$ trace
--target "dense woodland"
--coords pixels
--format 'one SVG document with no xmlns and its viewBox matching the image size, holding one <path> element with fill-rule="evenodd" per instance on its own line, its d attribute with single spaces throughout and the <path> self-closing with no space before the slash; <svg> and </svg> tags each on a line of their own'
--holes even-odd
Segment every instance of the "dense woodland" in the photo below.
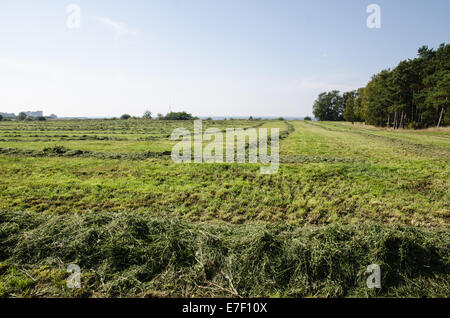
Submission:
<svg viewBox="0 0 450 318">
<path fill-rule="evenodd" d="M 424 46 L 419 49 L 417 58 L 402 61 L 393 69 L 384 70 L 373 76 L 369 83 L 363 88 L 348 92 L 333 91 L 321 93 L 313 106 L 313 113 L 318 120 L 336 121 L 343 120 L 354 122 L 363 122 L 367 124 L 391 128 L 424 128 L 434 126 L 443 126 L 450 125 L 450 116 L 445 116 L 450 104 L 450 45 L 444 43 L 436 50 Z"/>
</svg>

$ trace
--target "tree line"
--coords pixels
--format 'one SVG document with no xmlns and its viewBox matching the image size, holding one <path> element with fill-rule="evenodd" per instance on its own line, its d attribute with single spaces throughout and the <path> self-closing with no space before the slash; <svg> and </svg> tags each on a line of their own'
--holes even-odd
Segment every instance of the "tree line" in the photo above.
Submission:
<svg viewBox="0 0 450 318">
<path fill-rule="evenodd" d="M 449 107 L 450 99 L 450 44 L 443 43 L 435 50 L 424 46 L 419 49 L 417 58 L 402 61 L 393 69 L 384 70 L 373 76 L 366 86 L 353 91 L 342 93 L 336 90 L 319 94 L 313 106 L 313 112 L 315 117 L 320 120 L 335 121 L 345 120 L 352 122 L 363 122 L 367 124 L 391 128 L 424 128 L 434 126 L 445 126 L 450 124 L 449 116 L 444 116 Z"/>
<path fill-rule="evenodd" d="M 157 115 L 156 119 L 159 120 L 194 120 L 199 118 L 197 117 L 196 117 L 191 114 L 184 111 L 180 112 L 170 112 L 165 115 L 165 116 L 159 113 Z M 147 110 L 142 116 L 142 119 L 150 120 L 153 119 L 152 115 L 153 115 L 151 111 Z M 134 117 L 128 114 L 124 114 L 119 118 L 122 120 L 134 119 L 138 119 L 138 117 Z M 112 118 L 115 119 L 117 118 Z"/>
</svg>

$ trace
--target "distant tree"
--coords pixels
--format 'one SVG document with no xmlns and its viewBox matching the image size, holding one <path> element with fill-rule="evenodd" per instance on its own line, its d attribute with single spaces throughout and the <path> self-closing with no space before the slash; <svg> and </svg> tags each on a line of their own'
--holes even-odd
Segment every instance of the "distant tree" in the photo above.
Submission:
<svg viewBox="0 0 450 318">
<path fill-rule="evenodd" d="M 276 120 L 283 121 L 284 121 L 284 118 L 282 117 L 280 117 Z"/>
<path fill-rule="evenodd" d="M 398 127 L 403 124 L 402 118 L 404 117 L 403 107 L 398 96 L 394 93 L 392 88 L 394 79 L 394 74 L 389 70 L 385 70 L 380 73 L 373 76 L 371 81 L 367 85 L 364 91 L 364 95 L 362 101 L 363 108 L 362 115 L 368 125 L 384 126 L 389 122 L 393 123 L 394 127 Z M 393 116 L 389 116 L 392 111 Z"/>
<path fill-rule="evenodd" d="M 436 52 L 433 59 L 430 63 L 431 67 L 434 72 L 429 74 L 424 80 L 426 86 L 429 86 L 426 90 L 425 104 L 428 108 L 429 125 L 435 124 L 439 127 L 444 121 L 446 111 L 449 107 L 450 101 L 450 45 L 446 45 L 442 44 Z"/>
<path fill-rule="evenodd" d="M 358 121 L 363 121 L 363 106 L 362 102 L 364 95 L 365 88 L 360 88 L 355 92 L 357 92 L 355 97 L 353 107 L 354 105 L 354 110 L 355 120 Z"/>
<path fill-rule="evenodd" d="M 18 120 L 20 121 L 24 121 L 27 117 L 27 116 L 24 112 L 20 112 L 17 117 Z"/>
<path fill-rule="evenodd" d="M 166 120 L 193 120 L 197 118 L 195 117 L 193 117 L 192 114 L 190 114 L 186 112 L 182 111 L 184 112 L 171 112 L 165 115 L 163 119 Z"/>
<path fill-rule="evenodd" d="M 327 113 L 330 111 L 328 110 L 330 106 L 328 101 L 327 100 L 327 92 L 322 92 L 324 93 L 320 93 L 318 97 L 315 101 L 313 105 L 313 110 L 314 116 L 320 120 L 326 120 L 327 118 Z"/>
<path fill-rule="evenodd" d="M 159 120 L 163 120 L 164 118 L 164 116 L 160 113 L 157 114 L 157 119 Z"/>
<path fill-rule="evenodd" d="M 437 83 L 435 87 L 430 91 L 426 99 L 427 102 L 434 107 L 434 108 L 439 114 L 439 118 L 437 123 L 437 127 L 439 127 L 443 121 L 447 109 L 450 105 L 450 72 L 445 74 L 441 74 L 440 79 Z"/>
<path fill-rule="evenodd" d="M 303 120 L 308 121 L 312 121 L 312 118 L 308 116 L 307 116 L 303 118 L 305 119 Z"/>
<path fill-rule="evenodd" d="M 0 121 L 4 120 L 3 119 L 3 116 L 1 114 L 0 116 Z"/>
<path fill-rule="evenodd" d="M 345 108 L 343 116 L 346 121 L 352 122 L 353 125 L 356 119 L 355 110 L 354 108 L 356 96 L 356 91 L 352 91 L 344 94 L 345 102 Z"/>
<path fill-rule="evenodd" d="M 418 49 L 418 55 L 420 58 L 429 59 L 433 58 L 435 54 L 434 50 L 433 49 L 429 49 L 428 46 L 425 45 Z"/>
<path fill-rule="evenodd" d="M 132 117 L 128 114 L 123 114 L 120 118 L 120 119 L 125 120 L 127 120 L 131 118 Z"/>
<path fill-rule="evenodd" d="M 210 117 L 206 118 L 207 121 L 211 121 L 214 120 Z"/>
<path fill-rule="evenodd" d="M 449 116 L 445 116 L 450 106 L 450 44 L 442 43 L 436 51 L 425 46 L 418 49 L 418 58 L 401 61 L 395 68 L 384 70 L 373 76 L 366 86 L 355 91 L 344 93 L 343 98 L 343 103 L 332 93 L 321 93 L 313 105 L 314 115 L 320 120 L 336 120 L 343 106 L 343 117 L 349 121 L 363 121 L 368 124 L 396 129 L 407 127 L 413 129 L 435 126 L 445 126 L 450 124 Z"/>
<path fill-rule="evenodd" d="M 152 119 L 152 112 L 148 110 L 146 111 L 145 111 L 142 117 L 143 119 L 147 119 L 148 120 Z"/>
<path fill-rule="evenodd" d="M 42 116 L 40 116 L 36 118 L 38 121 L 46 121 L 47 120 L 46 117 Z"/>
<path fill-rule="evenodd" d="M 253 117 L 251 116 L 247 119 L 250 121 L 254 120 L 253 119 Z"/>
<path fill-rule="evenodd" d="M 313 113 L 315 117 L 322 121 L 334 121 L 343 120 L 343 114 L 345 107 L 345 101 L 343 96 L 341 96 L 340 92 L 336 90 L 333 91 L 320 93 L 313 105 Z"/>
</svg>

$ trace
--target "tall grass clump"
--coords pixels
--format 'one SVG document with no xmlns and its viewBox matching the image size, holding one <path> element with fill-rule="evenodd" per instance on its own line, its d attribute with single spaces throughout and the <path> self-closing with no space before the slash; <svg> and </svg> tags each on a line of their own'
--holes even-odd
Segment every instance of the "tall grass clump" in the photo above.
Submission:
<svg viewBox="0 0 450 318">
<path fill-rule="evenodd" d="M 298 227 L 276 224 L 233 225 L 220 223 L 193 223 L 152 217 L 145 214 L 107 212 L 53 216 L 46 214 L 11 212 L 0 212 L 0 296 L 35 297 L 275 297 L 387 297 L 395 296 L 410 297 L 446 297 L 450 294 L 449 233 L 447 229 L 434 228 L 424 229 L 400 225 L 367 224 L 363 225 L 343 225 L 337 224 L 315 227 Z M 77 263 L 82 271 L 82 289 L 69 290 L 65 284 L 67 265 Z M 382 288 L 378 290 L 367 289 L 365 269 L 371 264 L 379 264 L 382 271 Z"/>
</svg>

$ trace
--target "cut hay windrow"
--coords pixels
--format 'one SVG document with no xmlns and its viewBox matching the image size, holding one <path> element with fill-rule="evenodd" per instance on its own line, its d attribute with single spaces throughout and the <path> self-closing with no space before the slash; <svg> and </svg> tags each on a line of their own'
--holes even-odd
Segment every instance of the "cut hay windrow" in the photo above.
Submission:
<svg viewBox="0 0 450 318">
<path fill-rule="evenodd" d="M 94 213 L 53 216 L 46 214 L 18 212 L 0 212 L 0 296 L 81 297 L 338 297 L 448 297 L 450 293 L 450 234 L 447 228 L 421 229 L 407 226 L 374 224 L 356 225 L 333 225 L 314 227 L 298 227 L 276 224 L 233 225 L 221 223 L 193 223 L 152 217 L 145 214 L 129 213 Z M 68 264 L 79 264 L 82 273 L 80 289 L 67 289 L 66 284 Z M 381 289 L 369 289 L 366 284 L 367 277 L 366 270 L 371 263 L 381 267 Z"/>
</svg>

